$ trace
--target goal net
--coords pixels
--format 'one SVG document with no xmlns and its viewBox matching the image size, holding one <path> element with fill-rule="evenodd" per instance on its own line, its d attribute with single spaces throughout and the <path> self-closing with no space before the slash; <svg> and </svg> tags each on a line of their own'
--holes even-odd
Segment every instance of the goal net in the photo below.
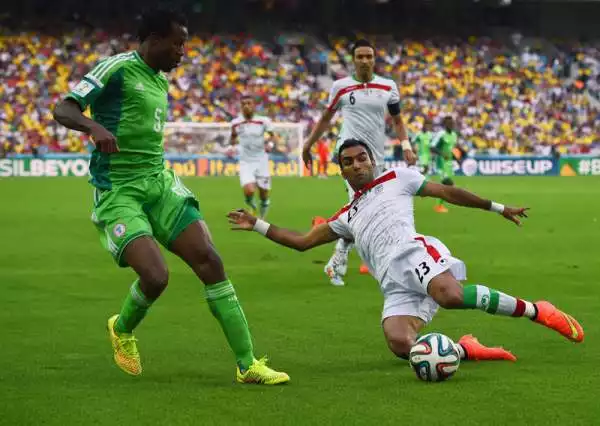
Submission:
<svg viewBox="0 0 600 426">
<path fill-rule="evenodd" d="M 215 159 L 228 159 L 237 158 L 237 146 L 233 147 L 230 145 L 231 125 L 227 123 L 169 122 L 165 124 L 165 153 L 169 156 L 200 156 Z M 301 153 L 304 136 L 304 125 L 299 123 L 277 123 L 273 122 L 274 137 L 274 144 L 269 155 L 273 169 L 282 164 L 287 166 L 279 169 L 289 171 L 281 174 L 303 175 L 303 166 Z"/>
</svg>

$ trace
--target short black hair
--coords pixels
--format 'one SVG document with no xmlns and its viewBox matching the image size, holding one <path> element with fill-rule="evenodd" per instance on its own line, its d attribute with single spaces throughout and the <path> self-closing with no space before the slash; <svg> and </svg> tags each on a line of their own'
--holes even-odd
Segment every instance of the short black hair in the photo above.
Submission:
<svg viewBox="0 0 600 426">
<path fill-rule="evenodd" d="M 374 159 L 372 151 L 366 143 L 360 140 L 356 139 L 346 139 L 338 149 L 337 157 L 338 163 L 341 168 L 342 162 L 341 160 L 342 156 L 342 152 L 346 149 L 353 147 L 361 146 L 365 149 L 369 157 L 374 163 Z"/>
<path fill-rule="evenodd" d="M 138 30 L 138 37 L 140 42 L 144 42 L 150 35 L 157 35 L 161 37 L 166 37 L 170 35 L 172 30 L 172 25 L 175 24 L 187 27 L 187 19 L 180 13 L 171 9 L 153 9 L 144 13 Z"/>
<path fill-rule="evenodd" d="M 352 58 L 353 56 L 354 58 L 356 49 L 362 47 L 368 47 L 372 48 L 375 53 L 375 46 L 367 40 L 365 39 L 358 39 L 354 44 L 351 51 L 352 53 Z"/>
</svg>

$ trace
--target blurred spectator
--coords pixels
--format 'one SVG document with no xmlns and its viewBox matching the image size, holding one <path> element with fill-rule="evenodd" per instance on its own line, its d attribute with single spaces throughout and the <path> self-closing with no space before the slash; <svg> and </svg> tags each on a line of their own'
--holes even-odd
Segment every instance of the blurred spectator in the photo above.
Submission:
<svg viewBox="0 0 600 426">
<path fill-rule="evenodd" d="M 397 79 L 400 88 L 405 121 L 412 132 L 420 128 L 425 117 L 431 117 L 437 125 L 445 114 L 454 116 L 464 144 L 461 148 L 468 153 L 499 153 L 514 154 L 556 152 L 583 152 L 600 143 L 600 118 L 597 109 L 593 109 L 585 93 L 600 95 L 599 50 L 592 45 L 559 45 L 561 53 L 552 57 L 536 49 L 513 50 L 492 40 L 473 37 L 467 41 L 443 40 L 418 41 L 404 40 L 399 43 L 390 39 L 377 40 L 377 72 Z M 274 120 L 305 123 L 310 129 L 326 106 L 328 93 L 319 86 L 317 77 L 326 73 L 335 79 L 352 74 L 350 40 L 339 38 L 328 39 L 330 51 L 318 46 L 304 48 L 301 42 L 288 44 L 282 36 L 274 43 L 247 37 L 215 35 L 211 37 L 191 36 L 183 64 L 171 74 L 169 121 L 209 122 L 228 121 L 238 113 L 240 95 L 248 93 L 256 97 L 260 114 L 266 114 Z M 29 33 L 0 36 L 0 68 L 2 72 L 0 119 L 0 138 L 3 153 L 89 152 L 88 138 L 66 130 L 52 121 L 51 108 L 99 59 L 136 47 L 131 35 L 111 36 L 100 29 L 90 32 L 75 32 L 58 37 Z M 167 139 L 167 151 L 192 153 L 227 152 L 228 140 L 218 135 L 199 144 L 190 144 L 198 135 L 177 133 L 176 137 Z M 339 132 L 338 122 L 330 131 L 329 140 L 332 145 Z M 279 142 L 273 152 L 288 153 L 291 147 Z M 572 63 L 578 70 L 572 84 L 568 84 Z M 388 126 L 390 140 L 394 139 L 392 126 Z"/>
</svg>

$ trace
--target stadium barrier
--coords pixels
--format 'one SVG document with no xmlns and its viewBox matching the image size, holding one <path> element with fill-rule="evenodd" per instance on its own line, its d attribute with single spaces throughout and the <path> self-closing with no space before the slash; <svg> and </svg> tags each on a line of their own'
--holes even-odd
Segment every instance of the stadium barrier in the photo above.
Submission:
<svg viewBox="0 0 600 426">
<path fill-rule="evenodd" d="M 454 173 L 459 176 L 555 176 L 600 175 L 600 156 L 565 156 L 558 158 L 547 156 L 478 156 L 465 158 L 461 163 L 454 161 Z M 0 177 L 11 177 L 15 176 L 28 177 L 85 176 L 89 174 L 88 163 L 89 155 L 50 154 L 42 158 L 25 155 L 18 155 L 0 159 Z M 174 155 L 166 154 L 166 166 L 172 168 L 177 175 L 185 177 L 196 176 L 237 176 L 239 171 L 238 159 L 220 155 Z M 272 176 L 300 176 L 298 159 L 281 156 L 272 156 L 269 161 Z M 327 172 L 330 176 L 338 174 L 338 166 L 330 162 Z M 389 159 L 385 162 L 388 167 L 403 166 L 402 162 Z M 318 165 L 313 164 L 313 174 L 317 175 Z M 305 170 L 304 175 L 311 174 Z"/>
</svg>

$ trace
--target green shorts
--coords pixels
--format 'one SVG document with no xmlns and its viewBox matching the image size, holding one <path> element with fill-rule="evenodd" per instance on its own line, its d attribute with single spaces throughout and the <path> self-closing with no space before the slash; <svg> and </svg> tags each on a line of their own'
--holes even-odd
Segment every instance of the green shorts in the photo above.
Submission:
<svg viewBox="0 0 600 426">
<path fill-rule="evenodd" d="M 453 165 L 453 161 L 451 160 L 444 160 L 442 161 L 438 161 L 436 165 L 437 173 L 440 177 L 440 179 L 451 178 L 454 176 Z"/>
<path fill-rule="evenodd" d="M 108 250 L 119 265 L 123 267 L 128 266 L 123 258 L 124 249 L 132 240 L 145 235 L 152 236 L 164 246 L 168 248 L 171 242 L 190 224 L 203 218 L 199 208 L 199 203 L 189 189 L 185 187 L 178 177 L 170 170 L 165 170 L 156 175 L 120 184 L 114 184 L 111 190 L 94 189 L 94 207 L 92 215 L 92 220 L 98 229 L 103 246 Z"/>
</svg>

